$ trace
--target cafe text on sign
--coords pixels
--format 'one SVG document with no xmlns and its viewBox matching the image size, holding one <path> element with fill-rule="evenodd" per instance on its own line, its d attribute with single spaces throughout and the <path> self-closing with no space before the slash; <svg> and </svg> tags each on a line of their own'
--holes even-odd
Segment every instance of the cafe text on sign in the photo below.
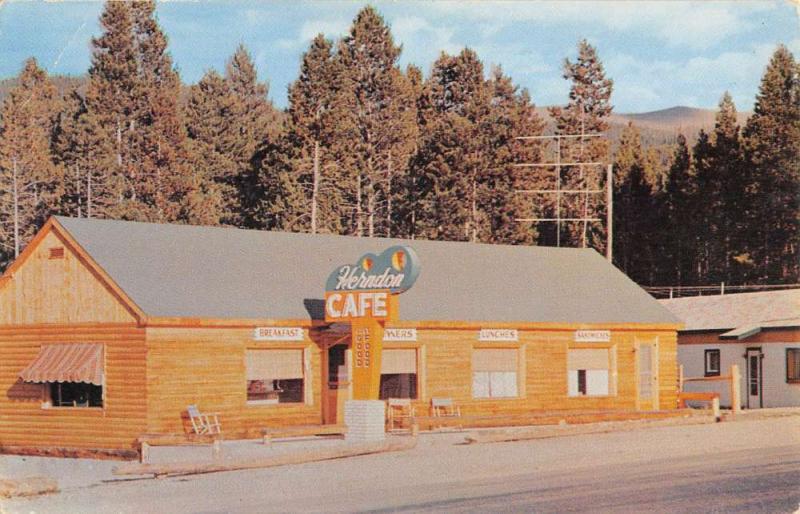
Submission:
<svg viewBox="0 0 800 514">
<path fill-rule="evenodd" d="M 328 292 L 325 296 L 325 320 L 330 322 L 339 321 L 345 321 L 367 317 L 382 321 L 389 316 L 389 291 L 353 291 L 351 292 Z"/>
<path fill-rule="evenodd" d="M 259 341 L 304 341 L 304 332 L 302 327 L 256 327 L 254 331 L 254 340 Z"/>
<path fill-rule="evenodd" d="M 576 330 L 574 334 L 574 342 L 610 342 L 611 338 L 610 331 L 606 330 Z"/>
</svg>

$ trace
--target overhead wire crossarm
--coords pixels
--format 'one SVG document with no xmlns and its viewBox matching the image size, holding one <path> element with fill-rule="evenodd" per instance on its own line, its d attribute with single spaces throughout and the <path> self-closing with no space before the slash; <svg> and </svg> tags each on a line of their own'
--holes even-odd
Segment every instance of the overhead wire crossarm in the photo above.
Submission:
<svg viewBox="0 0 800 514">
<path fill-rule="evenodd" d="M 581 155 L 583 155 L 583 139 L 605 137 L 605 133 L 583 133 L 583 123 L 580 134 L 562 134 L 531 136 L 517 136 L 516 140 L 528 141 L 545 140 L 555 141 L 555 162 L 531 163 L 519 163 L 513 164 L 513 168 L 554 168 L 555 189 L 516 189 L 515 194 L 537 195 L 542 194 L 555 194 L 555 218 L 516 218 L 515 222 L 556 222 L 556 245 L 561 247 L 561 222 L 583 222 L 583 247 L 587 246 L 587 233 L 588 223 L 603 222 L 601 218 L 589 217 L 589 196 L 599 194 L 606 193 L 607 210 L 606 208 L 607 237 L 606 256 L 608 260 L 612 259 L 611 247 L 612 237 L 612 182 L 613 178 L 611 166 L 601 162 L 562 162 L 562 140 L 572 139 L 581 141 Z M 589 189 L 586 182 L 583 190 L 571 189 L 562 189 L 562 167 L 567 169 L 575 167 L 579 169 L 583 180 L 583 170 L 588 167 L 598 167 L 606 167 L 606 187 L 602 189 Z M 562 195 L 583 195 L 583 217 L 566 218 L 562 217 Z"/>
</svg>

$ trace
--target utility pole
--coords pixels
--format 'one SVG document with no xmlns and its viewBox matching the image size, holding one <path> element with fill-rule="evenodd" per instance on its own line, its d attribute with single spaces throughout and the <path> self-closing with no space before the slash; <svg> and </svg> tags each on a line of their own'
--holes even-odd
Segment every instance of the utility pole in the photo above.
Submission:
<svg viewBox="0 0 800 514">
<path fill-rule="evenodd" d="M 613 263 L 613 165 L 609 164 L 607 167 L 606 194 L 607 192 L 607 235 L 606 254 L 607 260 L 611 263 Z"/>
</svg>

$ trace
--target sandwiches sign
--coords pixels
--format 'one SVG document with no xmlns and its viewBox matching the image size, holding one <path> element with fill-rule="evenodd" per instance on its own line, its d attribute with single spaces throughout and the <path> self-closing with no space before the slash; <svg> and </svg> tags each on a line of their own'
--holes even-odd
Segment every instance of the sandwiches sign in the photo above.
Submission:
<svg viewBox="0 0 800 514">
<path fill-rule="evenodd" d="M 419 273 L 419 260 L 413 249 L 405 246 L 392 246 L 379 255 L 368 253 L 361 257 L 356 264 L 347 264 L 340 266 L 333 271 L 326 282 L 325 311 L 327 321 L 344 321 L 367 317 L 383 320 L 389 316 L 390 307 L 390 295 L 399 294 L 412 287 Z"/>
</svg>

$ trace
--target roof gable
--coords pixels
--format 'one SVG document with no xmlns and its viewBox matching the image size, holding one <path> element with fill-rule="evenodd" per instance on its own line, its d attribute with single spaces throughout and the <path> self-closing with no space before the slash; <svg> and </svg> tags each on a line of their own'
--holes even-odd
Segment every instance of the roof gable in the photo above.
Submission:
<svg viewBox="0 0 800 514">
<path fill-rule="evenodd" d="M 0 324 L 55 324 L 109 322 L 129 323 L 141 320 L 144 315 L 136 306 L 93 261 L 55 220 L 51 219 L 26 247 L 22 253 L 5 272 L 0 283 Z"/>
<path fill-rule="evenodd" d="M 414 248 L 420 258 L 421 272 L 415 286 L 400 297 L 400 320 L 584 323 L 677 323 L 676 319 L 654 299 L 593 250 L 477 244 L 254 231 L 229 228 L 167 225 L 117 221 L 57 218 L 61 224 L 147 315 L 163 317 L 280 319 L 322 319 L 322 300 L 327 276 L 337 265 L 354 261 L 366 252 L 377 253 L 391 245 L 405 244 Z"/>
</svg>

